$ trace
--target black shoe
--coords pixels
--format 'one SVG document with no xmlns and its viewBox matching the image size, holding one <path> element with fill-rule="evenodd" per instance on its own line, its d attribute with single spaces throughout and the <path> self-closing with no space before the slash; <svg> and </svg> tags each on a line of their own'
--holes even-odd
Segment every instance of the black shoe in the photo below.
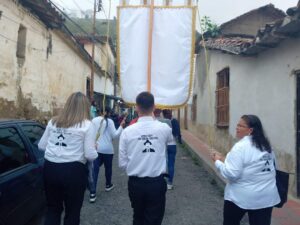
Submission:
<svg viewBox="0 0 300 225">
<path fill-rule="evenodd" d="M 112 191 L 110 190 L 114 189 L 114 185 L 112 184 L 108 185 L 106 185 L 105 190 L 107 192 Z"/>
</svg>

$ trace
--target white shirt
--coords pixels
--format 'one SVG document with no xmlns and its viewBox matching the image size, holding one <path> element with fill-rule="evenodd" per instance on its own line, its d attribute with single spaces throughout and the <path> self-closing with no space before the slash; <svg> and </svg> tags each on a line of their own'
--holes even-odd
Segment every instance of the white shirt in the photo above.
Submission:
<svg viewBox="0 0 300 225">
<path fill-rule="evenodd" d="M 162 174 L 166 173 L 166 146 L 168 142 L 172 140 L 172 132 L 170 127 L 166 124 L 160 122 L 149 116 L 150 117 L 139 117 L 138 122 L 126 128 L 122 133 L 120 138 L 119 153 L 119 166 L 126 170 L 128 176 L 149 177 L 156 177 Z"/>
<path fill-rule="evenodd" d="M 231 150 L 227 155 L 224 163 L 218 160 L 214 163 L 221 175 L 228 180 L 225 190 L 224 199 L 232 202 L 244 209 L 258 209 L 271 207 L 279 203 L 280 199 L 277 188 L 275 176 L 276 172 L 274 166 L 274 158 L 273 154 L 266 151 L 261 151 L 252 144 L 251 136 L 246 136 L 235 144 Z"/>
<path fill-rule="evenodd" d="M 69 128 L 59 128 L 52 124 L 52 120 L 50 120 L 42 137 L 38 145 L 39 149 L 45 151 L 45 159 L 49 161 L 57 163 L 72 162 L 76 162 L 76 161 L 84 163 L 88 160 L 89 161 L 96 159 L 98 155 L 95 148 L 95 141 L 96 133 L 92 124 L 89 120 L 83 121 L 80 128 L 79 124 Z"/>
<path fill-rule="evenodd" d="M 93 119 L 92 122 L 94 125 L 96 132 L 100 131 L 100 136 L 97 141 L 97 152 L 104 154 L 114 154 L 114 150 L 112 142 L 112 140 L 120 135 L 123 129 L 121 126 L 116 130 L 114 123 L 111 119 L 107 118 L 108 124 L 105 119 L 102 124 L 101 129 L 99 130 L 101 122 L 104 118 L 99 116 Z"/>
</svg>

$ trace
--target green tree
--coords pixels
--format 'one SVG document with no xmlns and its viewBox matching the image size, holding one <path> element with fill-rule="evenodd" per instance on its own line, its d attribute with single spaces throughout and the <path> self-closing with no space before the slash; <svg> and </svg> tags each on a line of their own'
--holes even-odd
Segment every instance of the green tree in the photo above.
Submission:
<svg viewBox="0 0 300 225">
<path fill-rule="evenodd" d="M 206 36 L 215 37 L 220 34 L 220 29 L 218 25 L 211 20 L 208 16 L 203 16 L 205 17 L 202 17 L 200 22 L 201 32 Z"/>
</svg>

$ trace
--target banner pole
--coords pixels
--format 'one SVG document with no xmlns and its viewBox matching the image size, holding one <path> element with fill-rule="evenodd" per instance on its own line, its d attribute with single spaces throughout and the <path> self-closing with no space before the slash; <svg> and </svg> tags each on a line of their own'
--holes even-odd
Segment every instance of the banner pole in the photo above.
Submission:
<svg viewBox="0 0 300 225">
<path fill-rule="evenodd" d="M 150 12 L 149 27 L 148 45 L 148 62 L 147 79 L 147 91 L 150 92 L 151 92 L 151 73 L 152 55 L 152 44 L 153 28 L 153 24 L 154 6 L 154 0 L 151 0 Z"/>
</svg>

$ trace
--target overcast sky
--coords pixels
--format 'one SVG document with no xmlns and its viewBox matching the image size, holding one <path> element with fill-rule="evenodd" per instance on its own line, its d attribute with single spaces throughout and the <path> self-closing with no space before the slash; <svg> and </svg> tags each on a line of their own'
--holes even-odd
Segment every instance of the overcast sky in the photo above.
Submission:
<svg viewBox="0 0 300 225">
<path fill-rule="evenodd" d="M 201 16 L 205 15 L 208 16 L 215 22 L 219 25 L 236 17 L 253 9 L 272 3 L 276 7 L 285 11 L 289 8 L 297 5 L 298 0 L 199 0 L 199 11 Z M 93 8 L 93 0 L 51 0 L 55 3 L 60 7 L 63 7 L 68 10 L 71 9 L 78 10 L 85 10 Z M 116 15 L 116 7 L 119 3 L 119 0 L 111 0 L 112 5 L 111 12 L 111 18 Z M 102 0 L 106 13 L 107 15 L 109 11 L 108 6 L 109 0 Z M 179 5 L 184 3 L 184 0 L 173 0 L 173 4 Z M 129 4 L 139 4 L 141 0 L 131 0 Z M 155 0 L 155 4 L 161 4 L 162 0 Z M 104 13 L 99 13 L 98 17 L 104 18 Z"/>
</svg>

